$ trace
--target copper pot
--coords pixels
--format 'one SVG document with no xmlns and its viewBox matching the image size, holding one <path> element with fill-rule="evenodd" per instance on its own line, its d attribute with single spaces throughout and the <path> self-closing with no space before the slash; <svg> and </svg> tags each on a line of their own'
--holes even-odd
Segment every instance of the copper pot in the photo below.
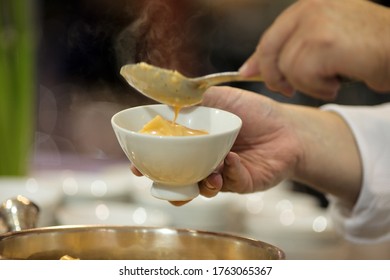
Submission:
<svg viewBox="0 0 390 280">
<path fill-rule="evenodd" d="M 0 235 L 0 258 L 7 259 L 60 259 L 63 255 L 68 255 L 74 258 L 87 259 L 139 259 L 143 260 L 152 259 L 156 260 L 163 259 L 232 259 L 236 260 L 241 259 L 285 259 L 284 252 L 275 246 L 259 241 L 228 234 L 182 229 L 124 226 L 61 226 L 43 228 L 23 229 L 4 233 Z M 4 211 L 0 210 L 0 215 L 5 219 Z"/>
</svg>

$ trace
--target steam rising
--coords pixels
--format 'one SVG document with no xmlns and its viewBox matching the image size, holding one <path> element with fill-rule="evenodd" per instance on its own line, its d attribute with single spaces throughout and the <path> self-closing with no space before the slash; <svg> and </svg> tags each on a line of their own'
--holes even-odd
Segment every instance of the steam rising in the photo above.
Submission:
<svg viewBox="0 0 390 280">
<path fill-rule="evenodd" d="M 194 3 L 197 1 L 175 0 L 154 0 L 152 1 L 141 1 L 138 8 L 137 17 L 132 24 L 123 30 L 118 37 L 117 42 L 117 52 L 119 60 L 122 64 L 144 61 L 157 66 L 177 70 L 186 75 L 196 75 L 206 71 L 208 64 L 207 36 L 210 34 L 207 22 L 211 18 L 207 18 L 203 7 Z"/>
</svg>

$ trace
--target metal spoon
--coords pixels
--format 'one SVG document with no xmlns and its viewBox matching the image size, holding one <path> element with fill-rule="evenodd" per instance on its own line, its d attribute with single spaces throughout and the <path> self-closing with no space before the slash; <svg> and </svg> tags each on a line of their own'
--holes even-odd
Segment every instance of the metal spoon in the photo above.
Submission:
<svg viewBox="0 0 390 280">
<path fill-rule="evenodd" d="M 256 76 L 248 78 L 240 76 L 238 72 L 229 72 L 217 73 L 195 78 L 188 78 L 178 72 L 157 67 L 156 67 L 143 62 L 135 64 L 129 64 L 122 67 L 120 73 L 130 85 L 139 91 L 144 95 L 156 101 L 175 107 L 186 107 L 198 104 L 202 101 L 205 90 L 211 86 L 223 83 L 237 81 L 262 81 L 261 77 Z"/>
</svg>

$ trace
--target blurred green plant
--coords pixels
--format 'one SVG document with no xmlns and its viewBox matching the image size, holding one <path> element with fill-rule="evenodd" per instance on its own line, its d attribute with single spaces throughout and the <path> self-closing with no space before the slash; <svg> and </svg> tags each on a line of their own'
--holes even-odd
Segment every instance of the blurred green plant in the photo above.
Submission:
<svg viewBox="0 0 390 280">
<path fill-rule="evenodd" d="M 34 116 L 36 85 L 36 75 L 35 71 L 36 57 L 36 34 L 35 9 L 34 4 L 37 1 L 25 0 L 0 0 L 0 175 L 19 176 L 24 176 L 28 172 L 33 136 Z"/>
</svg>

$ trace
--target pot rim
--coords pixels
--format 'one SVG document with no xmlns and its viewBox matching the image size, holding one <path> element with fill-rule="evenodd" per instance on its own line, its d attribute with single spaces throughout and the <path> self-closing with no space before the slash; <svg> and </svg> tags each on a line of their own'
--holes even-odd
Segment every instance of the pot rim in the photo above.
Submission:
<svg viewBox="0 0 390 280">
<path fill-rule="evenodd" d="M 262 248 L 266 247 L 274 249 L 278 253 L 278 258 L 282 260 L 285 259 L 285 254 L 283 250 L 276 246 L 269 243 L 251 238 L 233 234 L 221 232 L 215 232 L 211 231 L 190 229 L 184 228 L 164 227 L 142 226 L 111 225 L 62 225 L 60 226 L 53 226 L 33 228 L 17 231 L 7 232 L 0 235 L 0 243 L 4 240 L 21 236 L 23 236 L 43 233 L 58 232 L 56 233 L 65 232 L 104 231 L 140 231 L 168 234 L 185 234 L 195 236 L 197 235 L 214 237 L 230 239 L 239 242 L 245 243 L 258 248 Z"/>
</svg>

